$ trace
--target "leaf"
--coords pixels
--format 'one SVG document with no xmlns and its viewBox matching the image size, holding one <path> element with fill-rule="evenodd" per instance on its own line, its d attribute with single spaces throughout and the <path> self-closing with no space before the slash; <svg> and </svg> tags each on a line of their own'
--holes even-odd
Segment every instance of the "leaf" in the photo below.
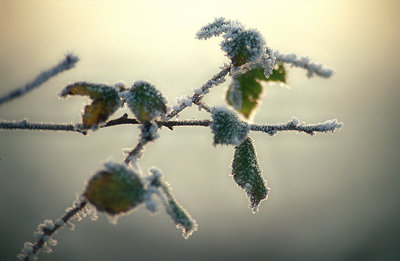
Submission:
<svg viewBox="0 0 400 261">
<path fill-rule="evenodd" d="M 271 74 L 269 78 L 264 81 L 273 81 L 285 83 L 287 82 L 287 77 L 286 70 L 283 64 L 276 64 L 272 74 Z"/>
<path fill-rule="evenodd" d="M 175 223 L 178 229 L 182 229 L 183 236 L 186 240 L 197 228 L 197 223 L 183 207 L 177 202 L 175 197 L 172 192 L 168 183 L 162 182 L 161 187 L 163 191 L 167 198 L 166 211 L 171 217 Z"/>
<path fill-rule="evenodd" d="M 273 71 L 272 75 L 267 79 L 264 74 L 264 68 L 258 68 L 250 70 L 234 78 L 232 83 L 229 87 L 226 94 L 226 99 L 228 104 L 232 106 L 236 111 L 240 113 L 248 119 L 259 103 L 263 89 L 261 83 L 269 81 L 274 81 L 286 83 L 286 74 L 284 66 L 280 63 Z"/>
<path fill-rule="evenodd" d="M 105 122 L 122 104 L 118 92 L 114 87 L 102 84 L 98 84 L 86 82 L 76 82 L 64 88 L 60 95 L 62 97 L 69 95 L 89 96 L 93 100 L 92 104 L 84 106 L 86 107 L 82 116 L 83 125 L 87 128 L 95 128 L 101 123 Z"/>
<path fill-rule="evenodd" d="M 143 186 L 138 174 L 128 169 L 123 165 L 111 163 L 108 163 L 105 170 L 100 171 L 90 179 L 86 188 L 84 195 L 88 200 L 91 203 L 100 211 L 104 211 L 109 214 L 114 215 L 126 212 L 143 202 L 143 197 L 145 193 Z"/>
<path fill-rule="evenodd" d="M 232 173 L 234 181 L 242 188 L 246 191 L 248 197 L 250 202 L 250 207 L 254 213 L 258 211 L 258 207 L 261 201 L 267 198 L 268 193 L 269 189 L 266 185 L 264 180 L 261 174 L 261 170 L 259 167 L 255 151 L 251 137 L 247 137 L 241 144 L 235 147 L 235 151 L 233 160 L 232 165 Z"/>
<path fill-rule="evenodd" d="M 214 145 L 221 144 L 230 145 L 236 145 L 240 144 L 247 135 L 249 131 L 249 127 L 247 123 L 244 122 L 239 119 L 235 112 L 225 107 L 213 107 L 212 110 L 212 119 L 213 121 L 210 127 L 214 136 Z"/>
<path fill-rule="evenodd" d="M 166 100 L 156 88 L 155 86 L 145 81 L 137 81 L 129 90 L 124 93 L 124 96 L 128 105 L 128 106 L 135 115 L 140 122 L 148 122 L 162 115 L 165 115 L 167 110 L 166 107 Z"/>
<path fill-rule="evenodd" d="M 169 184 L 162 178 L 161 173 L 158 169 L 153 168 L 149 170 L 153 174 L 151 182 L 153 186 L 161 188 L 162 194 L 158 193 L 164 205 L 165 205 L 167 214 L 170 216 L 175 223 L 178 229 L 182 229 L 183 236 L 186 240 L 194 231 L 196 231 L 198 226 L 196 222 L 190 215 L 177 201 L 175 197 Z"/>
<path fill-rule="evenodd" d="M 250 29 L 245 31 L 243 28 L 233 28 L 223 36 L 224 39 L 221 44 L 221 49 L 226 52 L 227 55 L 231 60 L 234 65 L 238 67 L 245 64 L 249 62 L 255 62 L 261 58 L 265 50 L 265 41 L 262 35 L 258 31 Z"/>
</svg>

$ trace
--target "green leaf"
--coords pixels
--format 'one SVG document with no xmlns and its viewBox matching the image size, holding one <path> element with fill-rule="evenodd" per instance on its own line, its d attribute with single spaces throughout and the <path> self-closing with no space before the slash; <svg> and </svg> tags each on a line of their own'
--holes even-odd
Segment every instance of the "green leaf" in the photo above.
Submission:
<svg viewBox="0 0 400 261">
<path fill-rule="evenodd" d="M 69 95 L 89 96 L 93 101 L 91 105 L 86 105 L 82 118 L 83 125 L 87 128 L 96 128 L 98 124 L 106 121 L 122 104 L 121 100 L 118 93 L 118 90 L 110 86 L 102 84 L 98 84 L 86 82 L 78 82 L 71 84 L 64 88 L 60 95 L 62 97 Z"/>
<path fill-rule="evenodd" d="M 272 74 L 271 74 L 269 78 L 264 81 L 272 81 L 286 83 L 287 81 L 287 77 L 286 70 L 283 64 L 276 64 Z"/>
<path fill-rule="evenodd" d="M 149 122 L 158 117 L 162 115 L 166 114 L 166 100 L 156 88 L 155 86 L 145 81 L 137 81 L 124 95 L 128 106 L 135 115 L 137 119 L 141 122 Z"/>
<path fill-rule="evenodd" d="M 262 82 L 273 81 L 286 83 L 286 74 L 284 66 L 280 63 L 273 71 L 272 75 L 267 79 L 264 74 L 264 68 L 259 68 L 253 69 L 242 74 L 234 78 L 232 83 L 229 87 L 227 91 L 226 98 L 228 104 L 232 106 L 235 110 L 243 115 L 248 119 L 259 103 L 263 89 L 261 84 Z"/>
<path fill-rule="evenodd" d="M 267 198 L 269 190 L 261 174 L 261 170 L 259 167 L 255 151 L 251 137 L 247 137 L 241 144 L 235 147 L 235 151 L 233 160 L 232 165 L 232 173 L 234 181 L 242 188 L 246 191 L 248 197 L 250 202 L 250 208 L 252 209 L 253 213 L 257 212 L 259 204 L 262 200 Z"/>
<path fill-rule="evenodd" d="M 243 139 L 248 135 L 249 129 L 248 124 L 244 122 L 239 119 L 235 112 L 225 107 L 213 107 L 212 110 L 212 119 L 213 121 L 210 127 L 214 136 L 214 145 L 221 144 L 230 145 L 237 145 L 241 143 Z"/>
<path fill-rule="evenodd" d="M 167 214 L 171 217 L 175 224 L 176 224 L 177 228 L 182 230 L 183 236 L 186 240 L 194 231 L 196 231 L 198 226 L 196 222 L 190 215 L 177 201 L 175 197 L 169 184 L 162 178 L 161 173 L 158 169 L 153 168 L 149 170 L 153 175 L 151 185 L 156 187 L 161 188 L 162 193 L 165 197 L 161 197 L 164 205 L 165 205 Z"/>
<path fill-rule="evenodd" d="M 89 180 L 84 195 L 90 203 L 91 203 L 100 211 L 104 211 L 109 214 L 114 215 L 126 212 L 132 209 L 143 202 L 143 197 L 145 193 L 145 190 L 138 174 L 128 169 L 123 165 L 111 163 L 108 163 L 105 170 L 100 171 Z"/>
</svg>

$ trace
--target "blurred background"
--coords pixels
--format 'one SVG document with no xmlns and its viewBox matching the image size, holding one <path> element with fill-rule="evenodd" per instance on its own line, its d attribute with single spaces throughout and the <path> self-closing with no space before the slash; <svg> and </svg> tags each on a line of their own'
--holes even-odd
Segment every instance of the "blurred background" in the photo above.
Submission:
<svg viewBox="0 0 400 261">
<path fill-rule="evenodd" d="M 54 237 L 60 242 L 52 254 L 40 254 L 41 260 L 400 260 L 400 231 L 399 120 L 400 74 L 399 1 L 348 0 L 214 1 L 184 1 L 52 0 L 44 1 L 0 0 L 0 95 L 26 83 L 39 73 L 57 63 L 70 51 L 82 58 L 75 68 L 58 76 L 31 93 L 0 108 L 0 120 L 20 120 L 27 118 L 33 122 L 79 122 L 81 110 L 88 99 L 77 97 L 60 100 L 57 93 L 68 84 L 80 80 L 111 84 L 122 79 L 130 86 L 135 80 L 147 80 L 157 85 L 172 107 L 176 97 L 191 93 L 213 76 L 227 59 L 219 48 L 220 37 L 201 42 L 193 37 L 199 28 L 220 16 L 239 20 L 249 28 L 256 28 L 264 35 L 268 46 L 283 53 L 293 52 L 334 68 L 336 72 L 331 79 L 307 78 L 305 70 L 289 68 L 289 89 L 274 85 L 264 85 L 263 101 L 252 121 L 258 123 L 285 123 L 294 116 L 307 123 L 315 123 L 336 118 L 344 123 L 343 129 L 333 134 L 317 134 L 312 137 L 304 134 L 280 133 L 273 137 L 258 133 L 252 133 L 263 174 L 271 190 L 269 198 L 261 203 L 259 212 L 252 215 L 245 194 L 233 181 L 229 171 L 234 147 L 213 147 L 211 130 L 201 127 L 177 127 L 173 132 L 162 128 L 159 140 L 148 146 L 140 165 L 144 171 L 153 166 L 160 168 L 173 188 L 179 201 L 199 223 L 199 229 L 186 241 L 163 210 L 153 217 L 143 206 L 127 216 L 120 217 L 117 225 L 111 225 L 101 213 L 97 222 L 86 219 L 76 224 L 76 231 L 62 230 Z M 13 260 L 25 241 L 33 241 L 33 230 L 45 219 L 58 219 L 83 189 L 86 181 L 108 160 L 123 161 L 122 149 L 133 147 L 137 142 L 138 126 L 119 126 L 90 133 L 87 137 L 76 133 L 24 131 L 0 131 L 0 260 Z M 223 105 L 227 84 L 212 90 L 205 100 L 211 105 Z M 181 119 L 208 119 L 209 115 L 192 107 L 182 114 Z M 113 117 L 121 116 L 126 110 L 119 110 Z"/>
</svg>

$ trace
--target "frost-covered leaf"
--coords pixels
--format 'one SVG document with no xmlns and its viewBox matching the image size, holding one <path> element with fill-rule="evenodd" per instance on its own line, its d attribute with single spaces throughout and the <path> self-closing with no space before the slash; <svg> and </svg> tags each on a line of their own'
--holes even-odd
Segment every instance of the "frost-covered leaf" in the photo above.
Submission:
<svg viewBox="0 0 400 261">
<path fill-rule="evenodd" d="M 178 229 L 182 229 L 183 236 L 186 240 L 194 231 L 196 231 L 198 226 L 196 222 L 190 215 L 177 201 L 175 197 L 169 184 L 162 178 L 161 173 L 158 169 L 153 168 L 149 170 L 153 174 L 152 181 L 152 186 L 156 187 L 161 189 L 162 194 L 158 193 L 166 208 L 166 212 L 170 215 L 172 219 L 175 223 Z"/>
<path fill-rule="evenodd" d="M 212 119 L 213 121 L 210 127 L 214 136 L 214 145 L 221 144 L 227 144 L 236 145 L 240 144 L 247 135 L 249 131 L 249 127 L 247 123 L 244 122 L 239 119 L 235 112 L 225 107 L 214 107 L 212 110 Z"/>
<path fill-rule="evenodd" d="M 87 128 L 95 128 L 101 123 L 105 122 L 122 104 L 121 100 L 118 93 L 117 89 L 111 86 L 86 82 L 76 82 L 65 87 L 62 91 L 60 95 L 62 97 L 69 95 L 89 96 L 93 101 L 92 104 L 84 106 L 86 107 L 82 116 L 83 125 Z"/>
<path fill-rule="evenodd" d="M 160 116 L 165 115 L 166 111 L 166 99 L 162 95 L 156 88 L 155 86 L 145 81 L 137 81 L 129 90 L 124 93 L 124 96 L 129 107 L 135 115 L 140 122 L 148 122 Z"/>
<path fill-rule="evenodd" d="M 111 215 L 114 215 L 126 212 L 132 209 L 143 201 L 145 190 L 138 174 L 127 168 L 124 165 L 112 163 L 105 164 L 105 169 L 100 171 L 89 180 L 84 195 L 99 211 L 103 211 Z"/>
<path fill-rule="evenodd" d="M 250 29 L 251 30 L 244 30 L 240 28 L 228 31 L 223 37 L 225 38 L 221 44 L 221 49 L 225 51 L 227 55 L 232 61 L 235 66 L 240 66 L 246 63 L 251 62 L 255 62 L 260 59 L 265 51 L 265 41 L 261 34 L 258 31 Z"/>
<path fill-rule="evenodd" d="M 281 65 L 277 65 L 273 72 L 268 79 L 265 77 L 264 68 L 258 68 L 250 70 L 238 76 L 234 77 L 232 84 L 229 87 L 226 94 L 226 99 L 228 104 L 232 106 L 235 110 L 243 115 L 248 119 L 259 103 L 263 89 L 261 83 L 264 81 L 276 81 L 286 83 L 286 77 L 285 68 Z"/>
<path fill-rule="evenodd" d="M 269 190 L 261 174 L 261 170 L 259 167 L 255 151 L 251 137 L 247 137 L 241 144 L 235 147 L 235 151 L 233 160 L 232 165 L 232 172 L 233 178 L 238 185 L 245 190 L 249 199 L 250 203 L 250 208 L 252 209 L 253 213 L 257 212 L 260 202 L 267 197 Z"/>
<path fill-rule="evenodd" d="M 286 70 L 283 64 L 276 64 L 273 70 L 273 73 L 268 77 L 270 78 L 263 80 L 266 81 L 272 81 L 286 83 L 287 81 L 287 79 Z"/>
<path fill-rule="evenodd" d="M 247 29 L 240 23 L 236 21 L 227 20 L 224 18 L 217 18 L 215 21 L 203 27 L 197 32 L 196 37 L 199 39 L 207 39 L 214 36 L 218 36 L 222 35 L 223 39 L 220 45 L 222 50 L 223 50 L 234 66 L 231 71 L 231 73 L 236 73 L 237 69 L 239 71 L 244 67 L 248 69 L 259 67 L 265 68 L 265 72 L 268 77 L 271 73 L 275 63 L 275 58 L 271 49 L 266 46 L 266 43 L 261 33 L 254 29 Z"/>
<path fill-rule="evenodd" d="M 203 27 L 196 33 L 196 37 L 199 39 L 206 39 L 210 38 L 214 36 L 218 36 L 231 30 L 232 28 L 243 27 L 243 26 L 236 22 L 236 23 L 226 19 L 222 17 L 214 19 L 214 22 L 210 23 Z"/>
</svg>

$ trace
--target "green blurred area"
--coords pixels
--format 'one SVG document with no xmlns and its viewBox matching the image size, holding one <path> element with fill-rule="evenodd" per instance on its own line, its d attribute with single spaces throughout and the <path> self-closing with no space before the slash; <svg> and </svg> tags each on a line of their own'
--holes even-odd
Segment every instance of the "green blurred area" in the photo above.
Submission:
<svg viewBox="0 0 400 261">
<path fill-rule="evenodd" d="M 41 260 L 400 260 L 400 236 L 399 151 L 398 127 L 400 68 L 398 1 L 345 1 L 286 0 L 280 1 L 91 1 L 21 1 L 1 0 L 0 5 L 0 94 L 20 86 L 57 62 L 68 52 L 73 52 L 82 58 L 76 68 L 61 75 L 26 96 L 0 107 L 0 119 L 19 120 L 26 118 L 33 122 L 80 122 L 83 103 L 90 102 L 84 98 L 58 99 L 59 92 L 70 83 L 83 80 L 111 84 L 122 79 L 129 87 L 135 80 L 146 80 L 156 85 L 172 106 L 176 97 L 188 94 L 211 78 L 227 60 L 219 49 L 220 38 L 198 41 L 193 37 L 199 28 L 220 16 L 238 20 L 250 28 L 257 28 L 264 36 L 268 46 L 281 52 L 309 56 L 311 60 L 333 67 L 336 72 L 331 79 L 307 78 L 306 72 L 295 68 L 286 68 L 289 89 L 263 83 L 263 98 L 252 120 L 256 123 L 273 123 L 286 122 L 294 116 L 307 123 L 316 123 L 335 118 L 345 123 L 343 129 L 333 134 L 318 134 L 312 137 L 303 134 L 281 133 L 273 137 L 258 133 L 252 133 L 262 173 L 271 189 L 268 200 L 261 203 L 258 214 L 251 214 L 246 197 L 229 176 L 234 147 L 213 147 L 211 130 L 203 127 L 162 129 L 158 141 L 149 145 L 140 164 L 144 172 L 151 166 L 160 167 L 179 201 L 198 222 L 200 229 L 185 241 L 165 212 L 152 216 L 143 208 L 120 218 L 117 226 L 110 225 L 103 214 L 97 222 L 86 220 L 78 224 L 75 231 L 62 230 L 54 237 L 60 242 L 52 254 L 40 254 Z M 84 188 L 86 181 L 100 169 L 107 159 L 123 162 L 122 148 L 134 147 L 139 133 L 137 126 L 117 126 L 83 135 L 72 133 L 0 131 L 0 260 L 13 260 L 25 241 L 33 240 L 33 231 L 45 218 L 57 219 Z M 225 84 L 212 90 L 205 100 L 209 105 L 223 105 L 230 79 Z M 182 113 L 181 119 L 208 119 L 209 115 L 193 107 Z M 120 110 L 113 116 L 118 117 L 129 110 Z"/>
</svg>

